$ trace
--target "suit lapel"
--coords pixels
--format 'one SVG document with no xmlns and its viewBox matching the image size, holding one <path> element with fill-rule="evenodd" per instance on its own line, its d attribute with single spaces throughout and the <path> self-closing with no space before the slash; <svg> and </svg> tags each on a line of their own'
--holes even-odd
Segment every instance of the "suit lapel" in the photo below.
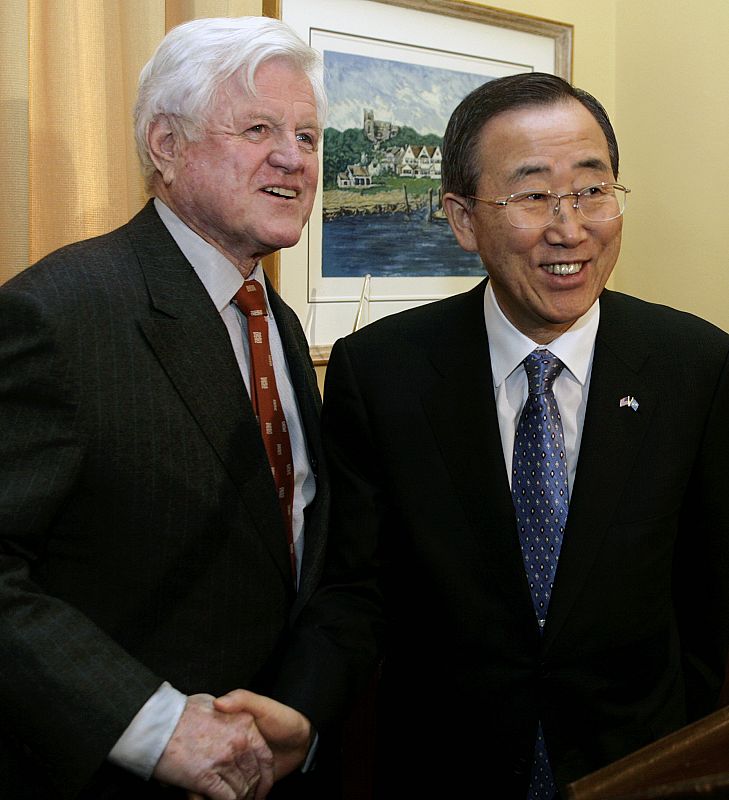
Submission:
<svg viewBox="0 0 729 800">
<path fill-rule="evenodd" d="M 452 483 L 471 523 L 471 528 L 477 540 L 476 548 L 483 554 L 484 580 L 498 584 L 510 603 L 521 607 L 527 623 L 534 616 L 516 531 L 516 522 L 503 455 L 494 395 L 489 348 L 484 319 L 483 296 L 486 282 L 453 299 L 430 354 L 430 359 L 440 377 L 436 390 L 423 394 L 422 403 L 452 478 Z"/>
<path fill-rule="evenodd" d="M 153 311 L 149 318 L 139 320 L 141 329 L 164 370 L 206 438 L 225 467 L 247 505 L 261 537 L 265 540 L 280 569 L 287 577 L 290 572 L 282 523 L 270 476 L 270 470 L 248 395 L 233 352 L 227 330 L 204 287 L 149 203 L 128 226 L 128 232 L 146 280 Z"/>
<path fill-rule="evenodd" d="M 641 368 L 650 354 L 635 330 L 628 332 L 621 318 L 618 298 L 606 291 L 601 298 L 601 316 L 595 347 L 588 401 L 568 520 L 544 636 L 545 648 L 553 641 L 575 604 L 593 565 L 616 508 L 656 404 L 656 393 L 641 374 Z M 634 396 L 640 404 L 637 411 L 619 404 L 625 396 Z"/>
</svg>

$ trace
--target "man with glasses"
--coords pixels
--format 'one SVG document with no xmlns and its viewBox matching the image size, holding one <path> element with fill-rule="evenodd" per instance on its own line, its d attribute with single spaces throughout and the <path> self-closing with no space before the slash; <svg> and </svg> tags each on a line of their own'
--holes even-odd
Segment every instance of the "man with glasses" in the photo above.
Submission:
<svg viewBox="0 0 729 800">
<path fill-rule="evenodd" d="M 316 662 L 321 686 L 343 686 L 337 650 L 345 649 L 364 665 L 374 652 L 382 654 L 377 711 L 378 797 L 555 798 L 574 780 L 712 711 L 720 694 L 729 634 L 729 516 L 725 502 L 729 445 L 729 336 L 697 317 L 604 289 L 619 254 L 627 188 L 618 182 L 618 145 L 609 119 L 597 99 L 554 76 L 531 73 L 490 80 L 463 100 L 451 117 L 443 144 L 444 207 L 459 245 L 480 255 L 488 277 L 471 291 L 380 320 L 335 343 L 327 371 L 323 424 L 332 477 L 333 513 L 326 580 L 308 609 L 300 637 Z"/>
</svg>

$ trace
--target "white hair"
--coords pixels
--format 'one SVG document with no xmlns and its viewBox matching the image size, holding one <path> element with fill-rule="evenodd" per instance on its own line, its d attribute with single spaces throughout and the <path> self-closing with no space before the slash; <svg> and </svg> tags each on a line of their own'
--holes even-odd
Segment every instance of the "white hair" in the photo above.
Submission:
<svg viewBox="0 0 729 800">
<path fill-rule="evenodd" d="M 155 170 L 147 145 L 148 127 L 159 114 L 169 115 L 176 130 L 189 142 L 202 138 L 207 115 L 215 102 L 217 90 L 231 77 L 237 75 L 243 87 L 255 96 L 255 72 L 261 64 L 273 58 L 283 59 L 304 72 L 310 81 L 315 98 L 319 124 L 323 127 L 327 109 L 327 101 L 324 89 L 322 60 L 318 52 L 311 48 L 284 22 L 261 16 L 232 18 L 208 18 L 189 21 L 170 30 L 140 74 L 137 99 L 134 110 L 135 140 L 144 176 L 148 186 Z"/>
</svg>

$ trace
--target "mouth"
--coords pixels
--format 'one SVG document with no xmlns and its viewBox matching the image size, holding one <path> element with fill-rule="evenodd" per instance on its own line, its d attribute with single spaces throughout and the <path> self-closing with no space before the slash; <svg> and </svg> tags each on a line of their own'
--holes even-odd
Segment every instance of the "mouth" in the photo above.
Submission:
<svg viewBox="0 0 729 800">
<path fill-rule="evenodd" d="M 572 263 L 540 264 L 540 267 L 547 272 L 554 275 L 558 275 L 562 276 L 567 275 L 573 275 L 580 272 L 585 262 L 574 262 Z"/>
<path fill-rule="evenodd" d="M 276 186 L 271 186 L 269 187 L 265 187 L 261 190 L 272 196 L 287 199 L 291 199 L 296 198 L 298 193 L 295 190 L 288 188 Z"/>
</svg>

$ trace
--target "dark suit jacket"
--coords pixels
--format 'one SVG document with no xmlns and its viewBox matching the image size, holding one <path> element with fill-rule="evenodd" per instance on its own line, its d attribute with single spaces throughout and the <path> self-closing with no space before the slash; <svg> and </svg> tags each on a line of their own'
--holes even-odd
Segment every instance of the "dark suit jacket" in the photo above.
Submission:
<svg viewBox="0 0 729 800">
<path fill-rule="evenodd" d="M 725 502 L 729 480 L 729 335 L 692 316 L 608 291 L 603 294 L 584 430 L 566 531 L 546 626 L 540 637 L 525 576 L 499 433 L 484 318 L 483 283 L 470 292 L 386 318 L 336 343 L 328 366 L 322 422 L 332 484 L 332 509 L 327 576 L 301 625 L 299 649 L 316 664 L 319 651 L 328 654 L 316 667 L 325 686 L 355 686 L 352 674 L 367 667 L 376 644 L 384 643 L 378 730 L 379 762 L 392 768 L 377 797 L 465 797 L 524 798 L 538 719 L 541 723 L 560 786 L 710 711 L 718 695 L 727 651 L 729 603 L 729 513 Z M 332 653 L 347 647 L 351 674 L 344 673 Z M 619 406 L 626 394 L 637 397 L 639 410 Z"/>
<path fill-rule="evenodd" d="M 270 301 L 279 327 L 318 484 L 316 500 L 307 511 L 302 581 L 298 598 L 292 585 L 285 535 L 265 451 L 225 327 L 208 294 L 149 203 L 132 221 L 112 233 L 60 249 L 6 284 L 0 292 L 0 792 L 9 797 L 75 796 L 86 786 L 87 797 L 140 797 L 160 791 L 103 764 L 108 751 L 145 701 L 165 679 L 182 692 L 218 694 L 239 686 L 269 693 L 289 623 L 317 581 L 323 551 L 328 485 L 320 466 L 319 395 L 305 337 L 295 316 L 269 286 Z"/>
</svg>

